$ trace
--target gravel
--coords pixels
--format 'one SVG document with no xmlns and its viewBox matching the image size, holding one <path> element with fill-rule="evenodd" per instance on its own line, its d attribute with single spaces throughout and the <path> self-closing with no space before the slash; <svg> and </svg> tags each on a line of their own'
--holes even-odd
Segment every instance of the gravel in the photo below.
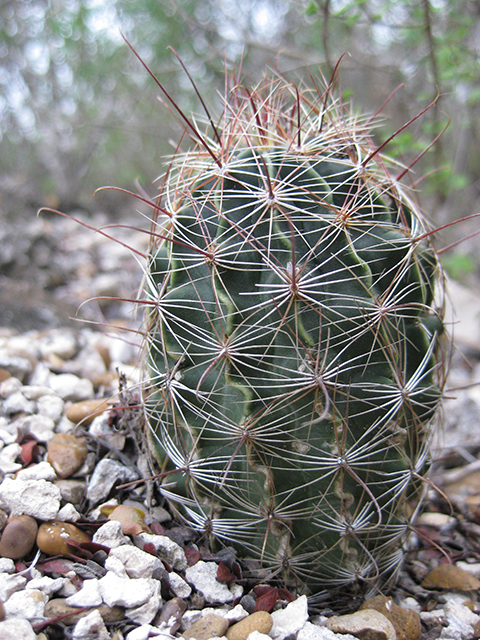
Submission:
<svg viewBox="0 0 480 640">
<path fill-rule="evenodd" d="M 23 239 L 32 267 L 21 298 L 24 315 L 11 291 L 26 266 L 14 252 L 0 249 L 0 266 L 7 267 L 6 288 L 0 296 L 0 469 L 0 529 L 12 514 L 32 515 L 39 524 L 53 520 L 72 522 L 90 535 L 92 543 L 71 548 L 71 555 L 46 556 L 35 549 L 19 562 L 0 557 L 0 600 L 5 606 L 5 620 L 0 621 L 1 640 L 60 637 L 138 640 L 176 637 L 208 614 L 227 619 L 230 626 L 251 614 L 259 597 L 252 584 L 241 580 L 222 582 L 216 579 L 221 562 L 192 531 L 170 519 L 152 482 L 134 482 L 151 474 L 141 435 L 141 413 L 136 409 L 141 375 L 138 366 L 138 338 L 72 319 L 78 306 L 89 296 L 134 297 L 139 278 L 137 260 L 100 235 L 78 229 L 66 219 L 54 224 L 40 219 Z M 445 409 L 445 432 L 437 444 L 439 459 L 431 479 L 449 494 L 450 504 L 432 488 L 426 508 L 427 516 L 412 539 L 412 550 L 393 595 L 397 604 L 420 613 L 423 640 L 440 638 L 466 640 L 480 635 L 480 607 L 476 592 L 428 591 L 420 585 L 427 572 L 440 562 L 445 551 L 459 568 L 479 577 L 480 517 L 477 489 L 466 493 L 467 482 L 477 470 L 480 451 L 480 356 L 480 323 L 477 316 L 468 313 L 467 323 L 456 326 L 457 344 L 450 381 L 456 399 L 447 401 Z M 307 608 L 307 598 L 276 591 L 273 585 L 265 587 L 271 601 L 272 625 L 268 635 L 254 628 L 249 640 L 349 640 L 347 626 L 338 634 L 328 628 L 328 620 L 357 608 L 361 603 L 339 597 Z M 48 444 L 57 433 L 73 434 L 86 440 L 89 452 L 81 467 L 70 477 L 61 479 L 47 460 Z M 132 315 L 131 304 L 102 300 L 81 309 L 88 321 L 135 328 L 141 320 Z M 127 505 L 143 511 L 127 534 L 124 523 L 107 519 L 105 506 Z M 82 410 L 78 403 L 104 400 L 109 407 L 90 421 L 72 422 L 73 409 Z M 477 304 L 478 297 L 453 286 L 453 295 L 463 306 Z M 137 247 L 146 247 L 144 234 L 120 231 L 120 236 Z M 72 607 L 98 607 L 82 613 L 81 619 L 70 619 Z M 451 489 L 452 468 L 460 479 L 461 488 Z M 242 560 L 230 553 L 227 557 L 243 570 Z M 42 245 L 41 263 L 35 263 L 36 247 Z M 105 221 L 99 216 L 91 222 L 95 226 Z"/>
</svg>

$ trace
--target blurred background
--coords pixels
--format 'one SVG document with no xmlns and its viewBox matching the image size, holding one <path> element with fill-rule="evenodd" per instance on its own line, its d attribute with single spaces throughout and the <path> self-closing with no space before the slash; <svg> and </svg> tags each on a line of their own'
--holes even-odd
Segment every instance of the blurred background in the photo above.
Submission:
<svg viewBox="0 0 480 640">
<path fill-rule="evenodd" d="M 373 114 L 397 90 L 381 111 L 381 125 L 374 134 L 379 145 L 436 99 L 430 110 L 387 144 L 386 153 L 409 165 L 448 124 L 445 134 L 422 157 L 408 177 L 418 191 L 420 203 L 436 227 L 480 211 L 480 2 L 474 0 L 203 0 L 0 0 L 0 325 L 24 330 L 68 322 L 81 300 L 93 295 L 131 296 L 140 279 L 135 257 L 107 240 L 52 214 L 35 215 L 40 207 L 54 207 L 92 226 L 119 222 L 149 228 L 137 202 L 116 191 L 94 191 L 105 184 L 155 195 L 155 180 L 162 172 L 182 129 L 158 98 L 160 91 L 122 39 L 122 32 L 188 116 L 201 108 L 187 76 L 169 46 L 178 53 L 212 111 L 219 111 L 225 84 L 225 71 L 239 73 L 246 84 L 258 83 L 268 67 L 277 69 L 296 82 L 323 73 L 328 78 L 342 55 L 337 93 L 358 112 Z M 474 235 L 441 255 L 450 277 L 474 287 L 480 274 L 480 240 Z M 445 229 L 435 237 L 437 249 L 449 245 L 480 230 L 480 218 Z M 120 315 L 114 302 L 99 301 L 93 305 L 92 318 Z M 135 239 L 141 246 L 146 237 L 140 233 Z M 125 240 L 134 243 L 131 231 Z"/>
</svg>

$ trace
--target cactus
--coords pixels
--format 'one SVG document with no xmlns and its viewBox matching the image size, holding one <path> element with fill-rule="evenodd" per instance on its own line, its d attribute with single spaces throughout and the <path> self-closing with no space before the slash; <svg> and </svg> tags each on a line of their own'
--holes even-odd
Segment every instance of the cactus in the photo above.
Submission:
<svg viewBox="0 0 480 640">
<path fill-rule="evenodd" d="M 150 303 L 145 334 L 145 348 L 148 376 L 145 403 L 152 449 L 164 475 L 160 491 L 195 529 L 260 561 L 270 577 L 298 590 L 314 594 L 325 588 L 355 585 L 368 592 L 394 579 L 404 553 L 406 541 L 422 499 L 429 462 L 429 447 L 445 378 L 441 272 L 427 226 L 410 193 L 391 175 L 406 172 L 375 147 L 367 130 L 368 121 L 348 115 L 326 92 L 302 90 L 281 79 L 269 79 L 252 91 L 237 86 L 219 124 L 210 123 L 210 136 L 192 120 L 186 128 L 197 141 L 193 149 L 174 158 L 165 178 L 148 257 L 145 289 Z"/>
</svg>

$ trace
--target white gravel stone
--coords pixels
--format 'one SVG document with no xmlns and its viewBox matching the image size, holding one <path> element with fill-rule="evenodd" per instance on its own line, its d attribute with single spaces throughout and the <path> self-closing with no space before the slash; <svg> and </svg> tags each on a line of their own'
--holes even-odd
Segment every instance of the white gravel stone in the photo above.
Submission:
<svg viewBox="0 0 480 640">
<path fill-rule="evenodd" d="M 51 393 L 47 395 L 44 395 L 37 400 L 37 413 L 44 416 L 48 417 L 56 423 L 59 421 L 63 414 L 65 402 L 60 396 Z"/>
<path fill-rule="evenodd" d="M 217 603 L 221 604 L 233 601 L 237 594 L 225 584 L 218 582 L 216 578 L 218 566 L 215 562 L 209 562 L 199 561 L 194 565 L 187 568 L 185 572 L 185 576 L 187 581 L 194 585 L 194 587 L 204 595 L 206 601 L 210 603 Z M 240 585 L 231 585 L 234 587 Z"/>
<path fill-rule="evenodd" d="M 125 640 L 147 640 L 151 638 L 155 638 L 158 640 L 171 640 L 175 637 L 168 634 L 149 624 L 143 624 L 139 627 L 138 627 L 127 634 Z"/>
<path fill-rule="evenodd" d="M 59 488 L 53 484 L 44 480 L 30 480 L 22 481 L 5 478 L 0 486 L 0 500 L 8 505 L 11 514 L 18 515 L 29 515 L 40 520 L 51 520 L 55 518 L 59 510 L 61 496 Z"/>
<path fill-rule="evenodd" d="M 147 543 L 152 543 L 157 551 L 158 555 L 162 558 L 175 569 L 181 571 L 186 569 L 188 565 L 184 551 L 179 545 L 166 536 L 146 533 L 142 533 L 133 537 L 134 543 L 137 547 L 142 548 Z"/>
<path fill-rule="evenodd" d="M 54 395 L 52 391 L 48 386 L 42 385 L 25 385 L 20 388 L 20 390 L 24 395 L 27 399 L 36 401 L 46 395 L 49 395 L 55 397 L 59 397 Z"/>
<path fill-rule="evenodd" d="M 151 578 L 153 573 L 157 569 L 162 569 L 163 565 L 158 558 L 149 553 L 147 553 L 132 545 L 128 546 L 124 545 L 115 548 L 110 551 L 109 558 L 117 558 L 122 562 L 127 574 L 131 578 Z"/>
<path fill-rule="evenodd" d="M 56 520 L 64 522 L 77 522 L 82 516 L 76 509 L 73 504 L 67 503 L 60 509 L 56 517 Z"/>
<path fill-rule="evenodd" d="M 271 638 L 269 635 L 263 634 L 261 632 L 254 630 L 256 631 L 251 632 L 248 637 L 248 640 L 271 640 Z"/>
<path fill-rule="evenodd" d="M 420 616 L 422 622 L 427 628 L 431 628 L 435 626 L 446 626 L 446 619 L 444 609 L 440 608 L 441 609 L 434 609 L 430 611 L 421 611 Z"/>
<path fill-rule="evenodd" d="M 46 416 L 37 414 L 21 418 L 16 421 L 17 428 L 29 433 L 33 436 L 40 442 L 45 443 L 49 442 L 52 438 L 55 432 L 55 424 L 53 420 Z"/>
<path fill-rule="evenodd" d="M 39 352 L 44 358 L 52 354 L 53 354 L 65 360 L 69 360 L 76 356 L 78 349 L 78 344 L 76 336 L 71 331 L 64 329 L 50 331 L 48 335 L 42 337 L 38 342 Z"/>
<path fill-rule="evenodd" d="M 144 604 L 154 594 L 156 587 L 157 580 L 143 578 L 137 579 L 122 578 L 110 571 L 98 581 L 101 595 L 104 603 L 111 607 L 115 605 L 123 606 L 128 609 L 137 607 Z"/>
<path fill-rule="evenodd" d="M 12 594 L 23 589 L 24 589 L 27 580 L 24 576 L 17 574 L 12 574 L 2 573 L 0 576 L 0 599 L 5 602 L 6 600 L 10 598 Z"/>
<path fill-rule="evenodd" d="M 61 577 L 53 579 L 48 576 L 40 576 L 42 577 L 35 578 L 27 582 L 26 586 L 26 590 L 34 589 L 42 591 L 47 596 L 51 596 L 55 593 L 61 590 L 64 586 L 65 582 L 65 578 Z"/>
<path fill-rule="evenodd" d="M 291 602 L 283 609 L 272 612 L 273 626 L 270 634 L 272 638 L 282 640 L 287 637 L 295 635 L 304 626 L 308 619 L 308 607 L 307 596 L 304 595 Z"/>
<path fill-rule="evenodd" d="M 36 640 L 37 636 L 34 631 L 30 623 L 24 617 L 20 617 L 16 618 L 12 618 L 0 622 L 0 637 L 3 640 Z"/>
<path fill-rule="evenodd" d="M 480 620 L 480 616 L 474 613 L 467 607 L 452 601 L 449 601 L 445 604 L 444 609 L 447 626 L 443 628 L 439 638 L 451 640 L 470 640 L 473 636 L 473 629 L 476 623 Z"/>
<path fill-rule="evenodd" d="M 22 382 L 17 378 L 13 376 L 7 379 L 0 383 L 0 397 L 5 399 L 11 395 L 22 390 Z"/>
<path fill-rule="evenodd" d="M 13 560 L 8 558 L 1 558 L 0 556 L 0 574 L 3 573 L 13 574 L 15 571 L 15 564 Z"/>
<path fill-rule="evenodd" d="M 169 580 L 170 586 L 173 591 L 175 595 L 183 599 L 188 598 L 191 594 L 192 590 L 190 586 L 180 575 L 175 572 L 172 572 L 168 574 L 169 576 Z"/>
<path fill-rule="evenodd" d="M 10 416 L 20 413 L 32 414 L 36 410 L 36 406 L 35 402 L 29 400 L 19 391 L 17 391 L 8 396 L 3 402 L 2 407 L 5 415 Z"/>
<path fill-rule="evenodd" d="M 15 473 L 22 468 L 22 464 L 15 462 L 22 450 L 20 445 L 17 443 L 13 443 L 3 447 L 0 453 L 0 470 L 5 474 Z"/>
<path fill-rule="evenodd" d="M 66 599 L 66 603 L 70 606 L 81 607 L 92 607 L 101 605 L 103 601 L 100 591 L 98 578 L 84 580 L 82 587 L 78 592 L 70 596 Z"/>
<path fill-rule="evenodd" d="M 56 473 L 53 467 L 47 461 L 43 461 L 21 470 L 16 474 L 16 479 L 24 481 L 29 480 L 42 480 L 52 481 L 56 479 L 57 477 Z"/>
<path fill-rule="evenodd" d="M 23 381 L 32 371 L 32 362 L 27 358 L 10 354 L 4 350 L 0 350 L 0 368 L 7 369 L 11 374 L 13 376 Z"/>
<path fill-rule="evenodd" d="M 133 481 L 139 478 L 137 474 L 133 471 L 115 460 L 104 458 L 97 465 L 87 487 L 87 497 L 91 504 L 96 504 L 103 500 L 107 497 L 114 485 L 118 482 L 124 483 Z"/>
<path fill-rule="evenodd" d="M 307 621 L 303 628 L 298 633 L 297 640 L 359 640 L 350 634 L 337 634 L 326 627 L 316 625 Z"/>
<path fill-rule="evenodd" d="M 89 614 L 78 621 L 74 628 L 72 635 L 73 639 L 83 640 L 86 638 L 91 638 L 97 640 L 110 640 L 111 637 L 98 610 L 94 610 Z"/>
<path fill-rule="evenodd" d="M 160 594 L 161 586 L 159 581 L 155 580 L 156 585 L 152 596 L 142 605 L 138 607 L 132 608 L 126 610 L 126 616 L 138 624 L 148 624 L 153 621 L 162 603 L 162 599 Z"/>
<path fill-rule="evenodd" d="M 14 592 L 5 603 L 6 618 L 17 617 L 23 617 L 29 620 L 35 620 L 44 616 L 45 603 L 49 600 L 43 591 L 35 589 Z"/>
<path fill-rule="evenodd" d="M 128 578 L 127 572 L 123 563 L 119 558 L 110 555 L 105 559 L 104 567 L 106 570 L 114 573 L 118 576 L 124 578 Z"/>
<path fill-rule="evenodd" d="M 69 400 L 73 402 L 94 398 L 94 390 L 92 382 L 85 378 L 80 378 L 74 374 L 64 373 L 57 375 L 52 374 L 49 379 L 49 386 L 64 400 Z"/>
</svg>

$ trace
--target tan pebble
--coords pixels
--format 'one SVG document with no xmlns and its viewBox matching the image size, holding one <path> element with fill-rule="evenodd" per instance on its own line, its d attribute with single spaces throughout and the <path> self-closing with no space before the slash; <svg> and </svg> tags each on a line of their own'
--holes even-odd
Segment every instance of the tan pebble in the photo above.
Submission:
<svg viewBox="0 0 480 640">
<path fill-rule="evenodd" d="M 335 616 L 328 619 L 326 627 L 335 633 L 348 633 L 364 640 L 396 640 L 396 632 L 391 622 L 380 612 L 372 609 L 364 609 L 351 614 L 340 616 Z"/>
<path fill-rule="evenodd" d="M 209 640 L 209 638 L 220 637 L 224 635 L 228 627 L 228 621 L 223 617 L 213 614 L 208 614 L 192 624 L 182 635 L 183 638 L 201 640 Z"/>
<path fill-rule="evenodd" d="M 10 518 L 2 534 L 0 542 L 0 556 L 16 560 L 22 558 L 28 554 L 34 547 L 38 530 L 38 526 L 36 520 L 32 517 L 25 514 L 20 516 L 14 516 Z"/>
<path fill-rule="evenodd" d="M 458 590 L 465 591 L 476 590 L 480 588 L 480 581 L 468 572 L 454 565 L 446 564 L 442 564 L 430 571 L 420 585 L 424 588 Z"/>
<path fill-rule="evenodd" d="M 81 422 L 83 426 L 88 426 L 96 416 L 100 415 L 110 409 L 110 405 L 103 399 L 99 400 L 87 400 L 74 403 L 70 405 L 66 412 L 66 417 L 72 422 L 76 424 Z"/>
<path fill-rule="evenodd" d="M 55 618 L 59 616 L 67 616 L 60 621 L 67 625 L 72 625 L 77 623 L 79 619 L 86 616 L 95 609 L 98 610 L 104 622 L 109 623 L 119 622 L 125 619 L 125 611 L 123 607 L 116 606 L 110 607 L 104 604 L 96 607 L 80 611 L 75 607 L 69 606 L 64 598 L 55 598 L 46 603 L 44 616 L 47 618 Z"/>
<path fill-rule="evenodd" d="M 112 511 L 107 515 L 109 520 L 117 521 L 121 523 L 122 529 L 122 533 L 125 535 L 138 535 L 143 532 L 148 532 L 149 529 L 145 522 L 145 513 L 139 509 L 135 507 L 127 505 L 119 505 L 114 507 Z"/>
<path fill-rule="evenodd" d="M 373 609 L 383 614 L 392 624 L 395 629 L 397 640 L 420 640 L 421 636 L 421 620 L 419 614 L 415 611 L 403 608 L 394 603 L 391 597 L 387 597 L 382 595 L 378 595 L 365 601 L 360 608 L 360 610 L 367 609 Z"/>
<path fill-rule="evenodd" d="M 250 634 L 255 631 L 267 635 L 270 631 L 273 625 L 273 620 L 271 615 L 265 611 L 258 611 L 248 616 L 230 627 L 226 634 L 227 640 L 246 640 Z"/>
<path fill-rule="evenodd" d="M 1 621 L 5 620 L 6 616 L 6 612 L 5 608 L 4 603 L 1 599 L 0 602 L 0 621 Z"/>
<path fill-rule="evenodd" d="M 0 368 L 0 383 L 11 377 L 11 373 L 7 370 L 2 368 Z"/>
<path fill-rule="evenodd" d="M 55 521 L 51 521 L 42 523 L 39 528 L 37 536 L 37 545 L 41 551 L 49 555 L 66 555 L 72 553 L 66 542 L 74 542 L 79 544 L 92 541 L 88 535 L 73 524 Z"/>
<path fill-rule="evenodd" d="M 48 444 L 47 453 L 47 460 L 55 470 L 58 476 L 63 479 L 69 477 L 82 466 L 88 454 L 88 450 L 86 442 L 84 438 L 77 437 L 72 434 L 62 433 L 56 433 Z"/>
</svg>

